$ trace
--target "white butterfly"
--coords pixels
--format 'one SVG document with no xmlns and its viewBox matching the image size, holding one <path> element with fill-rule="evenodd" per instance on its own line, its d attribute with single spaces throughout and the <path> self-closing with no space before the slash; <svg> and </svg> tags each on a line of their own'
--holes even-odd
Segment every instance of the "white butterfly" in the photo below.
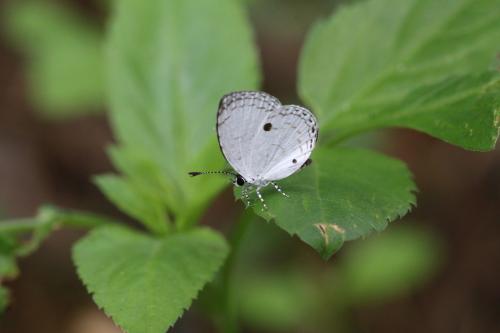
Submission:
<svg viewBox="0 0 500 333">
<path fill-rule="evenodd" d="M 287 196 L 274 181 L 286 178 L 312 162 L 309 158 L 318 138 L 318 125 L 315 117 L 308 109 L 293 105 L 282 105 L 278 99 L 264 92 L 241 91 L 228 94 L 222 97 L 217 114 L 217 121 L 216 126 L 219 145 L 224 156 L 236 173 L 223 171 L 215 172 L 189 172 L 191 176 L 212 173 L 222 173 L 234 176 L 233 183 L 238 186 L 244 186 L 242 194 L 249 204 L 249 188 L 255 188 L 257 195 L 265 208 L 267 208 L 260 192 L 263 187 L 272 184 L 280 193 Z"/>
</svg>

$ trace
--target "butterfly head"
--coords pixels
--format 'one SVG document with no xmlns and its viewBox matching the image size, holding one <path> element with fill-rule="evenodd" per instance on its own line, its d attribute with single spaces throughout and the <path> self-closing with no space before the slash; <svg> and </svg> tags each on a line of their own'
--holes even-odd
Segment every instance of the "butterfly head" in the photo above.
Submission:
<svg viewBox="0 0 500 333">
<path fill-rule="evenodd" d="M 233 180 L 233 184 L 237 186 L 243 186 L 246 182 L 246 180 L 241 176 L 242 175 L 236 174 Z"/>
</svg>

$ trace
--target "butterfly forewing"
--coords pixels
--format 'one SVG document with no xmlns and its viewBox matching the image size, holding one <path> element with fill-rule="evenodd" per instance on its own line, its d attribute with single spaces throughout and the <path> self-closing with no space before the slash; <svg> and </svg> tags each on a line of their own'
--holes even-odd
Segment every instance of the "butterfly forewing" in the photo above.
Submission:
<svg viewBox="0 0 500 333">
<path fill-rule="evenodd" d="M 217 117 L 217 131 L 220 147 L 227 160 L 235 170 L 251 183 L 257 180 L 264 181 L 278 180 L 287 177 L 299 169 L 309 156 L 316 142 L 318 129 L 314 115 L 307 109 L 296 106 L 284 106 L 275 98 L 263 92 L 236 92 L 224 96 L 221 101 Z"/>
<path fill-rule="evenodd" d="M 252 166 L 249 162 L 249 156 L 252 150 L 252 143 L 255 136 L 261 123 L 273 110 L 277 110 L 281 105 L 279 101 L 271 95 L 261 92 L 233 92 L 223 97 L 220 102 L 217 117 L 217 133 L 220 147 L 226 159 L 235 170 L 247 180 L 251 179 L 254 174 Z"/>
</svg>

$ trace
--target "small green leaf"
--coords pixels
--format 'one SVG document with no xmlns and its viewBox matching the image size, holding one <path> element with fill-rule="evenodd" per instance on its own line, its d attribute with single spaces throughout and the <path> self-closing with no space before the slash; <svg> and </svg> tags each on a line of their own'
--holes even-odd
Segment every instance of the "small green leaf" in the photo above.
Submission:
<svg viewBox="0 0 500 333">
<path fill-rule="evenodd" d="M 187 172 L 198 170 L 215 170 L 223 168 L 224 161 L 218 147 L 215 132 L 215 117 L 219 99 L 230 91 L 255 89 L 259 80 L 256 51 L 253 46 L 251 32 L 240 1 L 234 0 L 198 0 L 146 1 L 125 0 L 117 1 L 108 41 L 108 59 L 112 124 L 119 143 L 113 152 L 113 159 L 123 174 L 137 184 L 149 188 L 149 193 L 159 193 L 158 197 L 165 201 L 164 215 L 169 215 L 180 228 L 198 221 L 202 211 L 227 182 L 218 177 L 201 177 L 194 179 L 188 177 Z M 115 195 L 110 196 L 111 201 L 119 197 Z"/>
<path fill-rule="evenodd" d="M 339 292 L 343 295 L 346 302 L 353 304 L 361 304 L 369 302 L 377 302 L 396 297 L 409 292 L 424 284 L 438 268 L 443 255 L 441 245 L 434 235 L 424 230 L 408 226 L 399 226 L 389 231 L 364 241 L 354 243 L 351 248 L 347 249 L 339 264 L 338 271 L 334 273 L 337 280 L 340 276 L 342 283 Z"/>
<path fill-rule="evenodd" d="M 34 103 L 44 115 L 50 118 L 58 118 L 72 116 L 88 112 L 99 111 L 104 99 L 104 89 L 103 70 L 104 54 L 101 46 L 102 34 L 97 28 L 69 8 L 46 1 L 17 1 L 9 3 L 4 14 L 7 33 L 12 41 L 23 53 L 27 59 L 28 66 L 27 74 L 29 79 L 31 97 Z"/>
<path fill-rule="evenodd" d="M 269 206 L 269 210 L 262 210 L 261 205 L 255 205 L 255 212 L 267 219 L 274 219 L 275 223 L 292 235 L 296 235 L 319 252 L 324 259 L 328 259 L 342 244 L 344 240 L 351 240 L 365 236 L 372 232 L 384 230 L 389 222 L 406 214 L 415 203 L 414 192 L 416 188 L 409 171 L 402 162 L 366 150 L 346 149 L 330 149 L 320 148 L 315 151 L 312 164 L 297 174 L 281 181 L 280 185 L 290 198 L 285 198 L 270 186 L 266 187 L 263 196 Z"/>
<path fill-rule="evenodd" d="M 150 237 L 124 228 L 114 227 L 96 228 L 87 236 L 76 244 L 73 250 L 73 257 L 79 275 L 96 302 L 119 325 L 129 333 L 163 333 L 176 321 L 189 306 L 202 287 L 211 280 L 222 265 L 229 251 L 228 246 L 224 238 L 216 232 L 209 229 L 201 228 L 182 233 L 172 234 L 164 238 Z"/>
<path fill-rule="evenodd" d="M 487 0 L 461 0 L 442 2 L 430 0 L 367 0 L 351 6 L 342 7 L 329 19 L 316 25 L 308 38 L 301 58 L 299 88 L 301 96 L 319 115 L 323 137 L 328 141 L 335 142 L 358 132 L 381 127 L 407 127 L 422 131 L 453 144 L 472 150 L 492 150 L 498 137 L 500 100 L 500 76 L 495 67 L 495 58 L 500 49 L 500 2 Z"/>
</svg>

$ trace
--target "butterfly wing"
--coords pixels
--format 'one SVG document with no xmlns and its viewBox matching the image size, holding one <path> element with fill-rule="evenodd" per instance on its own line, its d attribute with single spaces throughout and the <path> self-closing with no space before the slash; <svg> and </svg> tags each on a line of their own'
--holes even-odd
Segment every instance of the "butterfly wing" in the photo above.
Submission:
<svg viewBox="0 0 500 333">
<path fill-rule="evenodd" d="M 315 146 L 318 135 L 318 128 L 315 116 L 308 110 L 302 107 L 292 105 L 284 106 L 274 97 L 262 92 L 236 92 L 224 96 L 221 100 L 217 117 L 217 131 L 220 147 L 226 159 L 236 171 L 251 183 L 257 180 L 271 181 L 285 178 L 297 171 L 306 162 Z"/>
<path fill-rule="evenodd" d="M 318 136 L 318 127 L 316 117 L 307 109 L 299 106 L 291 105 L 287 105 L 281 107 L 272 119 L 273 126 L 271 130 L 274 134 L 268 138 L 267 145 L 272 145 L 271 155 L 262 152 L 258 155 L 265 156 L 264 162 L 258 162 L 266 165 L 265 169 L 260 171 L 262 179 L 269 181 L 279 180 L 287 177 L 299 170 L 309 158 L 315 146 Z M 264 147 L 267 133 L 262 133 L 257 142 L 262 142 L 262 147 Z"/>
<path fill-rule="evenodd" d="M 266 93 L 260 92 L 234 92 L 224 96 L 220 102 L 217 117 L 217 134 L 220 148 L 224 156 L 230 165 L 242 176 L 248 181 L 256 178 L 260 170 L 255 168 L 257 163 L 252 163 L 252 159 L 255 152 L 255 138 L 262 134 L 260 130 L 266 123 L 268 118 L 272 116 L 281 106 L 281 103 L 274 97 Z"/>
</svg>

